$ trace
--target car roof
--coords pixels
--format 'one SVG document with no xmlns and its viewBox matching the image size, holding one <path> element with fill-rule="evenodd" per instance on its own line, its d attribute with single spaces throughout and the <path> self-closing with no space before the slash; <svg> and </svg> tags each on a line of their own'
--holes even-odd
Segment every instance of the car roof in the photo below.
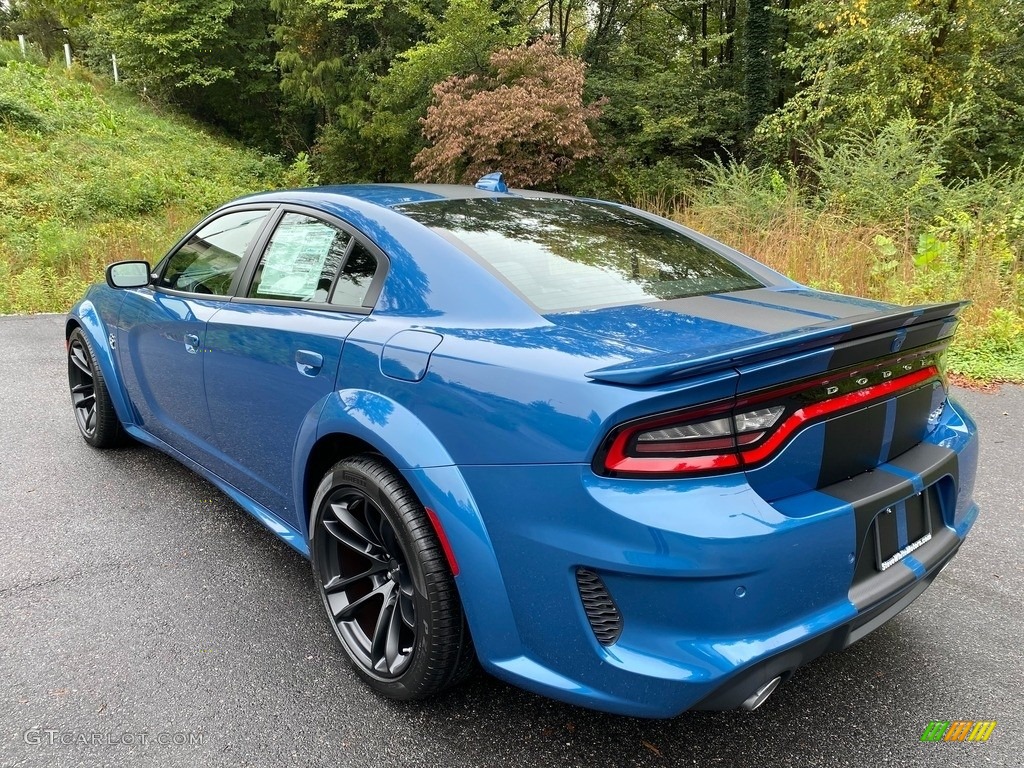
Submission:
<svg viewBox="0 0 1024 768">
<path fill-rule="evenodd" d="M 386 184 L 368 183 L 323 186 L 262 192 L 233 201 L 232 205 L 247 202 L 267 201 L 312 203 L 319 207 L 331 207 L 332 202 L 343 203 L 346 198 L 385 208 L 394 208 L 401 205 L 447 200 L 457 200 L 487 198 L 552 198 L 569 199 L 568 195 L 531 190 L 511 189 L 507 192 L 490 191 L 467 185 L 445 184 Z"/>
</svg>

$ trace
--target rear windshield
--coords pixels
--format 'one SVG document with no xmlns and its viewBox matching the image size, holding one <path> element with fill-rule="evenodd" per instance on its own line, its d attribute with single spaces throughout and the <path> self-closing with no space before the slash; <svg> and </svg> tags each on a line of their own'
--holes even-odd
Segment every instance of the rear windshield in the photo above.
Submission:
<svg viewBox="0 0 1024 768">
<path fill-rule="evenodd" d="M 614 206 L 577 200 L 504 198 L 449 200 L 400 206 L 399 211 L 455 240 L 488 265 L 544 313 L 673 299 L 689 296 L 763 287 L 762 283 L 729 260 L 681 233 Z"/>
</svg>

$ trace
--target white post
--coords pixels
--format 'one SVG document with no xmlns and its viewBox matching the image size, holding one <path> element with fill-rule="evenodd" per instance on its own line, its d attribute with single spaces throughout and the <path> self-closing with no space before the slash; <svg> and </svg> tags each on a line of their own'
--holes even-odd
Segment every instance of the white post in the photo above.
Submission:
<svg viewBox="0 0 1024 768">
<path fill-rule="evenodd" d="M 18 39 L 22 56 L 25 58 L 27 57 L 26 47 L 26 43 L 24 34 L 19 34 Z"/>
<path fill-rule="evenodd" d="M 72 65 L 71 47 L 69 43 L 64 43 L 64 49 L 66 64 L 66 68 L 70 69 Z"/>
<path fill-rule="evenodd" d="M 119 84 L 119 74 L 116 56 L 116 54 L 112 54 L 111 58 L 113 70 L 113 76 L 115 84 Z"/>
</svg>

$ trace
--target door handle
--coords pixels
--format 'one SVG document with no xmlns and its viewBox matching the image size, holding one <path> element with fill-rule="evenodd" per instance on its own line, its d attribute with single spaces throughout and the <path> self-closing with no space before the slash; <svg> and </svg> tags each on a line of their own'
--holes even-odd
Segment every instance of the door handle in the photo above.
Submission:
<svg viewBox="0 0 1024 768">
<path fill-rule="evenodd" d="M 324 362 L 323 356 L 315 352 L 307 350 L 298 350 L 295 354 L 295 361 L 297 370 L 302 374 L 309 377 L 314 377 L 319 374 Z"/>
<path fill-rule="evenodd" d="M 200 343 L 200 339 L 198 335 L 194 334 L 184 334 L 184 345 L 187 352 L 191 354 L 196 354 Z"/>
</svg>

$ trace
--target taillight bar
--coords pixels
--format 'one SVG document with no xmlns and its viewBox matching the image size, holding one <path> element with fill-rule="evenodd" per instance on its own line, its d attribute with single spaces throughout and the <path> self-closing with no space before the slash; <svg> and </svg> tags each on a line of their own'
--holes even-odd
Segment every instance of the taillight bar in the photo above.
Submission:
<svg viewBox="0 0 1024 768">
<path fill-rule="evenodd" d="M 898 361 L 871 370 L 831 374 L 813 380 L 777 388 L 733 401 L 641 419 L 621 425 L 611 432 L 595 458 L 594 468 L 598 473 L 619 476 L 673 476 L 697 474 L 715 474 L 753 467 L 770 459 L 802 428 L 839 412 L 850 411 L 905 390 L 910 390 L 942 378 L 936 356 L 928 355 L 909 363 Z M 896 371 L 909 370 L 908 374 L 896 375 Z"/>
<path fill-rule="evenodd" d="M 758 463 L 769 457 L 806 423 L 817 420 L 822 417 L 861 406 L 893 394 L 898 391 L 912 388 L 938 377 L 939 371 L 934 367 L 929 367 L 913 373 L 840 396 L 813 404 L 795 411 L 787 418 L 769 438 L 755 448 L 741 452 L 744 464 L 749 465 Z"/>
</svg>

